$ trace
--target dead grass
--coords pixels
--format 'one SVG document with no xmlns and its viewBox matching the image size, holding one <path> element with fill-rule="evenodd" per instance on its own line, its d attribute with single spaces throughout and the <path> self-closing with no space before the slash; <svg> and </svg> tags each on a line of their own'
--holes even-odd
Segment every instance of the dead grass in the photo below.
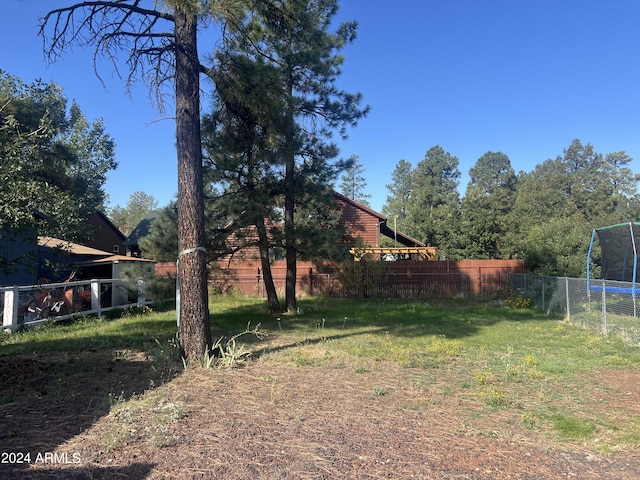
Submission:
<svg viewBox="0 0 640 480">
<path fill-rule="evenodd" d="M 309 357 L 321 357 L 322 364 L 297 366 L 275 353 L 237 368 L 212 369 L 194 368 L 157 386 L 158 372 L 135 356 L 116 361 L 110 352 L 88 352 L 73 358 L 51 356 L 29 361 L 15 359 L 12 368 L 24 371 L 20 383 L 24 397 L 0 407 L 5 424 L 0 437 L 5 452 L 56 452 L 61 458 L 79 459 L 78 463 L 33 463 L 29 465 L 0 465 L 1 478 L 262 478 L 266 479 L 337 478 L 608 479 L 633 479 L 640 475 L 637 450 L 608 455 L 580 443 L 563 443 L 519 420 L 518 409 L 488 409 L 471 388 L 460 383 L 456 365 L 430 371 L 400 367 L 396 364 L 322 353 L 322 346 L 310 348 Z M 627 372 L 629 383 L 619 384 L 620 375 L 604 375 L 592 387 L 593 402 L 606 393 L 612 413 L 638 415 L 638 372 Z M 38 385 L 69 363 L 83 365 L 73 378 L 64 379 L 75 393 L 52 399 Z"/>
</svg>

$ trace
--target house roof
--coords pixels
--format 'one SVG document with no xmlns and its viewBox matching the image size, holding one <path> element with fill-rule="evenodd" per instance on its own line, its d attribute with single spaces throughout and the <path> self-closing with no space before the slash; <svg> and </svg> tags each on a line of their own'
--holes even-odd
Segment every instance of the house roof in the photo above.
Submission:
<svg viewBox="0 0 640 480">
<path fill-rule="evenodd" d="M 126 246 L 136 246 L 139 244 L 139 240 L 149 234 L 150 228 L 153 221 L 159 214 L 159 210 L 156 210 L 149 213 L 133 230 L 123 243 Z"/>
<path fill-rule="evenodd" d="M 107 252 L 83 245 L 47 236 L 38 236 L 38 246 L 50 248 L 58 248 L 75 255 L 92 256 L 112 256 L 112 252 Z"/>
<path fill-rule="evenodd" d="M 51 237 L 38 236 L 38 246 L 48 248 L 58 248 L 67 252 L 76 257 L 74 261 L 70 262 L 72 265 L 81 266 L 103 264 L 125 262 L 139 262 L 156 263 L 152 260 L 144 259 L 120 255 L 113 255 L 112 253 Z"/>
<path fill-rule="evenodd" d="M 112 263 L 129 262 L 134 262 L 155 263 L 155 261 L 147 259 L 140 258 L 120 255 L 111 255 L 107 257 L 97 258 L 88 260 L 76 262 L 73 263 L 78 266 L 85 265 L 92 265 Z"/>
<path fill-rule="evenodd" d="M 424 247 L 424 243 L 405 234 L 399 231 L 395 231 L 387 225 L 385 220 L 385 223 L 380 225 L 380 233 L 392 239 L 397 239 L 398 242 L 405 246 Z"/>
<path fill-rule="evenodd" d="M 334 196 L 338 199 L 346 203 L 348 203 L 359 209 L 363 210 L 370 215 L 376 217 L 381 221 L 386 221 L 387 217 L 380 213 L 361 203 L 354 200 L 335 191 L 334 192 Z"/>
</svg>

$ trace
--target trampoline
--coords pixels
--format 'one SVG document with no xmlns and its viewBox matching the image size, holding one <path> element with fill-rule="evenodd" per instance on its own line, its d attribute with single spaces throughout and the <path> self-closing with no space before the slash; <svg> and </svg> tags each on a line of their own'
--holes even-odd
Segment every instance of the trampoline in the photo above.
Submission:
<svg viewBox="0 0 640 480">
<path fill-rule="evenodd" d="M 640 222 L 628 222 L 594 229 L 592 235 L 587 257 L 587 284 L 588 290 L 602 292 L 605 287 L 607 292 L 612 293 L 630 294 L 635 298 L 638 289 L 636 282 L 639 277 L 638 272 L 638 254 L 637 247 L 640 243 Z M 602 282 L 598 284 L 592 284 L 591 275 L 591 258 L 596 238 L 599 240 L 602 258 L 601 271 Z M 606 280 L 618 282 L 628 282 L 630 286 L 607 285 Z"/>
</svg>

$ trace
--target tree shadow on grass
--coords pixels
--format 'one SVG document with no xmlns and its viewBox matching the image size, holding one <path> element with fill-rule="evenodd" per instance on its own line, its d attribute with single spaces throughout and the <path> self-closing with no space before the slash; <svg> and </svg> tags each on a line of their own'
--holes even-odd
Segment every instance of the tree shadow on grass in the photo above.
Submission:
<svg viewBox="0 0 640 480">
<path fill-rule="evenodd" d="M 160 370 L 140 353 L 118 353 L 112 350 L 89 351 L 4 357 L 0 359 L 0 380 L 3 388 L 0 394 L 0 446 L 0 452 L 5 460 L 18 459 L 14 454 L 23 456 L 29 454 L 32 463 L 39 457 L 59 451 L 72 459 L 75 452 L 64 452 L 64 443 L 88 429 L 102 417 L 108 415 L 114 403 L 124 401 L 169 381 L 176 376 L 177 371 L 168 369 Z M 127 478 L 144 478 L 153 466 L 141 463 L 123 469 L 119 467 L 96 467 L 95 472 L 91 471 L 90 465 L 83 464 L 92 460 L 80 458 L 79 464 L 66 469 L 64 465 L 53 468 L 55 475 L 39 468 L 32 471 L 27 464 L 9 463 L 0 463 L 0 478 L 126 478 L 121 475 L 131 471 Z M 96 452 L 100 449 L 100 439 L 96 439 Z"/>
<path fill-rule="evenodd" d="M 321 329 L 328 331 L 328 335 L 333 335 L 336 330 L 373 329 L 380 333 L 387 333 L 400 337 L 418 337 L 428 335 L 444 336 L 453 339 L 460 339 L 476 335 L 483 329 L 503 322 L 520 323 L 544 320 L 556 321 L 561 318 L 528 309 L 511 309 L 496 305 L 453 299 L 442 300 L 358 299 L 315 298 L 299 300 L 300 312 L 295 314 L 270 315 L 264 312 L 264 306 L 256 304 L 240 306 L 226 311 L 212 322 L 214 332 L 238 333 L 251 321 L 253 326 L 260 322 L 262 327 L 276 335 L 281 332 L 304 337 L 316 338 L 322 335 Z M 247 337 L 246 343 L 258 343 Z"/>
<path fill-rule="evenodd" d="M 386 329 L 372 329 L 368 330 L 362 330 L 343 334 L 323 336 L 318 336 L 295 342 L 291 342 L 283 345 L 271 346 L 258 349 L 253 352 L 253 356 L 257 358 L 267 354 L 276 353 L 307 345 L 314 345 L 330 341 L 338 340 L 351 337 L 356 337 L 361 335 L 374 334 L 381 334 L 385 333 Z"/>
</svg>

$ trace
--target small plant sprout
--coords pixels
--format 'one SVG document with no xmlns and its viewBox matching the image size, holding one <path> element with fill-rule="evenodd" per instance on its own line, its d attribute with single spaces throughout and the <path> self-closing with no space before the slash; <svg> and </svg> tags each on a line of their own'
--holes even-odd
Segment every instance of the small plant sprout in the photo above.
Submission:
<svg viewBox="0 0 640 480">
<path fill-rule="evenodd" d="M 245 330 L 233 336 L 229 340 L 225 340 L 225 336 L 221 337 L 215 342 L 210 350 L 200 357 L 200 365 L 204 368 L 210 368 L 216 366 L 233 366 L 246 360 L 252 353 L 244 349 L 244 344 L 237 344 L 236 340 L 243 335 L 250 334 L 254 335 L 258 338 L 263 338 L 267 336 L 267 332 L 261 328 L 260 324 L 252 329 L 249 322 Z"/>
</svg>

